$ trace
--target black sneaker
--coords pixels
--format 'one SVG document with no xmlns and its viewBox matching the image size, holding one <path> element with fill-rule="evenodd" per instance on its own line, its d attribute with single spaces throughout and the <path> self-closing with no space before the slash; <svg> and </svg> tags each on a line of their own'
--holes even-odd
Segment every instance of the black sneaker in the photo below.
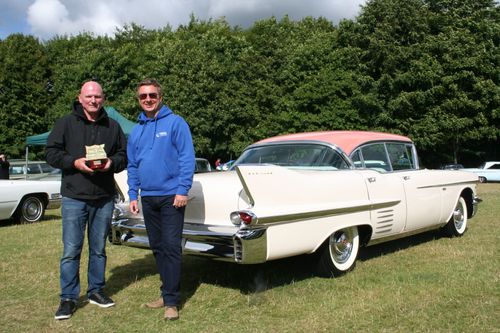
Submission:
<svg viewBox="0 0 500 333">
<path fill-rule="evenodd" d="M 67 300 L 61 300 L 59 307 L 55 315 L 55 320 L 60 320 L 69 319 L 76 310 L 77 306 L 76 302 L 75 301 L 66 299 Z"/>
<path fill-rule="evenodd" d="M 94 304 L 104 308 L 110 307 L 115 305 L 114 301 L 106 295 L 101 291 L 102 292 L 98 292 L 91 294 L 88 298 L 88 299 L 91 304 Z"/>
</svg>

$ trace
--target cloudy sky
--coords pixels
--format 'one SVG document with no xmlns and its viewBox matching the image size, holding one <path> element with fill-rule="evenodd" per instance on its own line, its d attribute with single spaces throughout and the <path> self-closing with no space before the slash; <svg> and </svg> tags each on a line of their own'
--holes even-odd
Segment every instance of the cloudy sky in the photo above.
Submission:
<svg viewBox="0 0 500 333">
<path fill-rule="evenodd" d="M 336 24 L 343 18 L 353 19 L 358 13 L 361 6 L 367 0 L 0 0 L 0 39 L 4 39 L 11 33 L 31 34 L 42 39 L 49 39 L 57 35 L 70 35 L 85 31 L 101 35 L 112 35 L 116 27 L 120 28 L 132 22 L 147 28 L 158 28 L 169 24 L 174 28 L 181 24 L 187 23 L 191 14 L 202 20 L 224 17 L 232 25 L 238 25 L 245 28 L 251 25 L 254 21 L 272 16 L 279 18 L 286 14 L 292 19 L 297 20 L 307 16 L 317 17 L 322 16 L 332 21 Z"/>
</svg>

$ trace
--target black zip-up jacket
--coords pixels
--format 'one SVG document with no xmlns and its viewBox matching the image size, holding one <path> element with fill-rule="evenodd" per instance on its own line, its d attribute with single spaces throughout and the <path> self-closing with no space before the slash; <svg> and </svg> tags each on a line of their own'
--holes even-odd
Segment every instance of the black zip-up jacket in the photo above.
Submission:
<svg viewBox="0 0 500 333">
<path fill-rule="evenodd" d="M 62 169 L 62 177 L 61 192 L 62 196 L 82 200 L 93 200 L 115 196 L 116 190 L 113 174 L 124 170 L 127 164 L 126 149 L 126 138 L 119 124 L 108 116 L 104 108 L 100 109 L 100 117 L 94 122 L 88 120 L 85 115 L 82 106 L 78 101 L 73 103 L 73 112 L 58 120 L 48 137 L 45 154 L 47 162 L 53 167 Z M 84 173 L 74 168 L 74 161 L 87 155 L 85 146 L 97 145 L 103 144 L 108 158 L 112 160 L 111 169 L 105 172 L 96 171 L 92 174 Z"/>
</svg>

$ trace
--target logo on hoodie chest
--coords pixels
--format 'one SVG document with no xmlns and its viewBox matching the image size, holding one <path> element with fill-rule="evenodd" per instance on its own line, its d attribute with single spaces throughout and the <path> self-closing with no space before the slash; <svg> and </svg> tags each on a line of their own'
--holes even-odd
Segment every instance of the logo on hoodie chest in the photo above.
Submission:
<svg viewBox="0 0 500 333">
<path fill-rule="evenodd" d="M 156 135 L 157 138 L 164 137 L 165 137 L 169 134 L 165 131 L 161 131 L 163 132 L 157 132 Z"/>
</svg>

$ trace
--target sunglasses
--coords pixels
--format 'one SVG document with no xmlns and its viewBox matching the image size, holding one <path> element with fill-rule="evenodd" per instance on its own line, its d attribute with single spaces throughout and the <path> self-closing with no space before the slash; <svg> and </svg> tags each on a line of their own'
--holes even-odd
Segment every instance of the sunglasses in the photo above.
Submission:
<svg viewBox="0 0 500 333">
<path fill-rule="evenodd" d="M 140 100 L 144 100 L 149 96 L 150 99 L 158 99 L 159 96 L 158 93 L 142 93 L 144 94 L 139 94 L 138 97 Z"/>
</svg>

